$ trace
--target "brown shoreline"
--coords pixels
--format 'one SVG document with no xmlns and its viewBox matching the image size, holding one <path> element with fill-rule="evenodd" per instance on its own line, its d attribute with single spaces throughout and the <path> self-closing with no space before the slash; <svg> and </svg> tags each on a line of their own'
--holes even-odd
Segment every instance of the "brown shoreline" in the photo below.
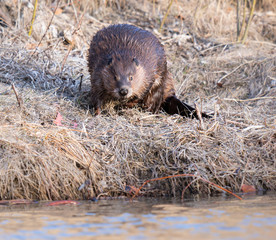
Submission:
<svg viewBox="0 0 276 240">
<path fill-rule="evenodd" d="M 219 8 L 216 16 L 211 12 L 214 0 L 202 18 L 198 17 L 196 26 L 192 27 L 189 12 L 183 12 L 187 29 L 182 24 L 178 9 L 186 9 L 181 3 L 171 10 L 161 35 L 157 33 L 158 21 L 149 17 L 150 8 L 138 11 L 134 4 L 125 7 L 125 15 L 113 8 L 109 8 L 101 15 L 84 15 L 80 29 L 74 36 L 75 43 L 65 63 L 62 74 L 60 70 L 64 59 L 68 52 L 68 45 L 64 45 L 61 38 L 55 36 L 55 31 L 60 32 L 65 29 L 74 29 L 74 11 L 69 7 L 60 14 L 55 16 L 52 23 L 39 48 L 34 52 L 42 34 L 40 29 L 48 24 L 51 14 L 49 6 L 39 5 L 32 36 L 28 38 L 26 28 L 3 28 L 0 37 L 1 42 L 0 63 L 0 199 L 29 199 L 48 200 L 71 199 L 88 199 L 101 195 L 113 197 L 125 195 L 125 186 L 139 187 L 145 181 L 149 179 L 184 173 L 198 175 L 234 192 L 239 192 L 243 184 L 253 185 L 257 190 L 276 190 L 276 148 L 276 106 L 275 95 L 276 57 L 275 44 L 266 35 L 262 36 L 259 29 L 270 28 L 270 13 L 258 12 L 253 20 L 246 46 L 234 43 L 234 32 L 226 29 L 234 24 L 235 16 L 226 3 Z M 191 105 L 215 113 L 214 119 L 200 121 L 193 119 L 184 119 L 179 116 L 169 116 L 164 113 L 152 114 L 135 109 L 124 109 L 116 111 L 108 106 L 101 116 L 93 117 L 88 110 L 85 101 L 85 95 L 90 89 L 86 58 L 88 45 L 92 35 L 99 29 L 112 21 L 129 22 L 154 32 L 165 46 L 170 70 L 176 82 L 177 97 Z M 146 196 L 180 196 L 184 189 L 194 178 L 176 178 L 151 183 L 141 192 Z M 190 185 L 185 194 L 211 194 L 219 191 L 197 179 Z M 209 21 L 204 34 L 203 27 L 204 17 L 213 16 L 214 22 Z M 216 17 L 221 17 L 221 32 L 216 32 L 215 23 Z M 261 28 L 257 20 L 261 15 L 265 19 Z M 56 120 L 58 111 L 63 119 Z M 31 13 L 30 9 L 24 7 L 24 11 Z M 49 11 L 42 11 L 43 6 Z M 227 22 L 232 15 L 232 22 Z M 160 11 L 164 13 L 163 4 Z M 55 120 L 61 123 L 58 127 Z M 12 90 L 12 82 L 16 90 Z"/>
</svg>

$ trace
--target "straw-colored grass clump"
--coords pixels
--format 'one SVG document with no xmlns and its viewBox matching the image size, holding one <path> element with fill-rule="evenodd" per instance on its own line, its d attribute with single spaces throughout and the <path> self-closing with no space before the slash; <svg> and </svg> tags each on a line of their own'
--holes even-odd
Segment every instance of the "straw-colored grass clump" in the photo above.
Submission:
<svg viewBox="0 0 276 240">
<path fill-rule="evenodd" d="M 37 17 L 34 23 L 32 36 L 27 38 L 27 27 L 6 26 L 1 28 L 0 77 L 0 199 L 26 198 L 31 199 L 85 199 L 98 196 L 124 196 L 126 186 L 139 186 L 148 179 L 184 173 L 196 175 L 234 191 L 239 191 L 243 183 L 253 185 L 260 190 L 276 190 L 276 180 L 275 144 L 276 136 L 276 58 L 275 43 L 266 38 L 258 39 L 261 35 L 257 25 L 249 31 L 247 47 L 228 42 L 234 41 L 230 34 L 226 36 L 224 31 L 212 30 L 213 24 L 211 20 L 205 30 L 212 34 L 212 40 L 203 34 L 200 39 L 197 35 L 203 25 L 198 8 L 197 25 L 188 21 L 189 26 L 179 25 L 182 18 L 191 19 L 190 12 L 180 18 L 177 11 L 188 5 L 175 5 L 166 23 L 162 34 L 158 34 L 154 29 L 158 29 L 158 21 L 149 17 L 147 10 L 155 7 L 155 14 L 163 14 L 163 5 L 152 5 L 152 0 L 138 12 L 135 3 L 123 3 L 124 14 L 110 9 L 108 3 L 102 12 L 95 12 L 93 17 L 87 14 L 81 18 L 83 8 L 68 6 L 61 8 L 62 13 L 55 17 L 47 30 L 49 17 L 41 20 L 47 13 L 51 17 L 52 13 L 46 0 L 43 10 L 38 6 Z M 215 118 L 201 121 L 172 116 L 161 113 L 155 115 L 135 109 L 113 110 L 110 105 L 102 115 L 95 117 L 88 111 L 87 96 L 89 89 L 89 78 L 86 66 L 86 54 L 91 37 L 95 32 L 115 19 L 120 22 L 128 22 L 148 28 L 157 34 L 166 47 L 169 67 L 175 79 L 179 97 L 192 105 L 196 103 L 198 108 L 213 114 Z M 194 193 L 209 194 L 215 192 L 213 188 L 195 178 L 173 178 L 168 180 L 152 182 L 142 192 L 148 196 L 179 196 L 187 185 L 195 179 L 185 194 Z M 67 21 L 77 16 L 80 28 L 76 29 L 76 22 Z M 36 47 L 44 33 L 36 29 L 45 29 L 46 33 L 37 49 Z M 217 11 L 227 14 L 219 6 Z M 72 42 L 64 38 L 71 36 Z M 219 21 L 229 21 L 222 17 Z M 208 11 L 206 16 L 213 15 Z M 24 11 L 29 10 L 22 5 Z M 13 13 L 11 19 L 17 15 Z"/>
</svg>

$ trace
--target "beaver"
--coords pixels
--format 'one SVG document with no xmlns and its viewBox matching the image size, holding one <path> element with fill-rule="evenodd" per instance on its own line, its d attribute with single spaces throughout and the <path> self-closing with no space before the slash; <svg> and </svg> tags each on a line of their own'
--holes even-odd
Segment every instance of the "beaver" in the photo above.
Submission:
<svg viewBox="0 0 276 240">
<path fill-rule="evenodd" d="M 120 103 L 129 106 L 139 105 L 151 112 L 155 113 L 161 109 L 169 114 L 179 114 L 185 117 L 199 118 L 194 108 L 180 101 L 176 96 L 172 77 L 167 68 L 167 62 L 164 49 L 158 38 L 148 31 L 129 24 L 118 24 L 116 25 L 111 25 L 98 31 L 93 38 L 90 45 L 88 60 L 88 64 L 91 80 L 91 105 L 94 109 L 96 114 L 99 114 L 103 105 L 109 101 L 119 100 Z M 209 117 L 209 115 L 202 113 L 202 117 Z"/>
</svg>

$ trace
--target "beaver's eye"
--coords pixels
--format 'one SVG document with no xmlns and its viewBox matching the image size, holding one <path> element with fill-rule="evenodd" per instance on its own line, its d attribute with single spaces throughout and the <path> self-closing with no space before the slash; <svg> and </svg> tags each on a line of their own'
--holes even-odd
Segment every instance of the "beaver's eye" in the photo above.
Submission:
<svg viewBox="0 0 276 240">
<path fill-rule="evenodd" d="M 133 58 L 133 62 L 135 62 L 136 66 L 139 66 L 139 61 L 135 58 Z"/>
<path fill-rule="evenodd" d="M 107 62 L 107 65 L 111 65 L 111 64 L 113 60 L 111 57 L 110 57 Z"/>
<path fill-rule="evenodd" d="M 129 76 L 129 80 L 132 81 L 133 79 L 133 77 L 131 76 Z"/>
</svg>

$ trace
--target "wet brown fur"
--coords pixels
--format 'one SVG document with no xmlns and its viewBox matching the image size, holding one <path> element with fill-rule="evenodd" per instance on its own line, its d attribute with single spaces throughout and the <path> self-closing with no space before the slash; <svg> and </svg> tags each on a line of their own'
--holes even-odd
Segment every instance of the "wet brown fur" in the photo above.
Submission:
<svg viewBox="0 0 276 240">
<path fill-rule="evenodd" d="M 128 24 L 122 24 L 118 25 L 112 25 L 97 32 L 90 44 L 88 63 L 89 70 L 91 77 L 91 105 L 95 110 L 96 114 L 100 113 L 101 108 L 107 101 L 118 100 L 130 105 L 134 103 L 139 102 L 151 112 L 158 112 L 161 108 L 170 114 L 178 113 L 183 116 L 188 116 L 197 117 L 193 108 L 183 103 L 176 98 L 173 80 L 167 69 L 167 63 L 164 49 L 159 40 L 150 32 Z M 119 93 L 125 90 L 124 97 Z"/>
</svg>

